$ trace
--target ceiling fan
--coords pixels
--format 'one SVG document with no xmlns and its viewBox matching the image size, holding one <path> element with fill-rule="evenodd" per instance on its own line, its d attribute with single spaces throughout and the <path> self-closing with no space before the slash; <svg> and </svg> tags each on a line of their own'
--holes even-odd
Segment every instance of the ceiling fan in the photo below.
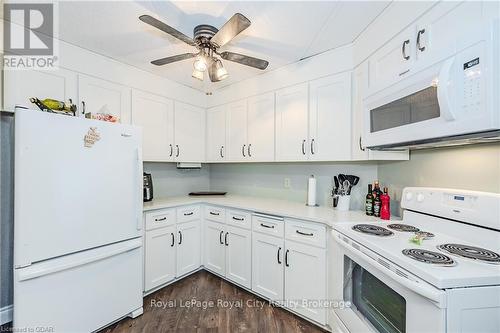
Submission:
<svg viewBox="0 0 500 333">
<path fill-rule="evenodd" d="M 262 70 L 266 69 L 269 63 L 264 60 L 232 52 L 226 52 L 219 53 L 218 49 L 226 44 L 244 30 L 250 26 L 251 22 L 242 14 L 236 13 L 219 29 L 207 24 L 195 26 L 192 39 L 168 25 L 156 19 L 149 15 L 143 15 L 139 17 L 140 20 L 198 49 L 198 53 L 186 53 L 159 59 L 150 62 L 153 64 L 159 66 L 187 59 L 196 58 L 194 62 L 192 76 L 197 79 L 203 81 L 204 77 L 204 72 L 207 71 L 211 82 L 218 82 L 228 77 L 228 73 L 222 63 L 221 59 L 231 61 Z"/>
</svg>

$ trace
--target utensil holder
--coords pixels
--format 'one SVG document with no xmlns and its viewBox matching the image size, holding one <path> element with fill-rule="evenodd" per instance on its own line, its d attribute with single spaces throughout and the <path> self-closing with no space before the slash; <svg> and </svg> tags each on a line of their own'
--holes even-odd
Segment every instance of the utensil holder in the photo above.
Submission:
<svg viewBox="0 0 500 333">
<path fill-rule="evenodd" d="M 336 206 L 334 206 L 335 209 L 341 211 L 348 211 L 350 207 L 350 200 L 351 196 L 349 195 L 344 195 L 342 196 L 338 196 L 338 200 L 337 201 Z M 334 205 L 335 203 L 335 197 L 334 199 Z"/>
</svg>

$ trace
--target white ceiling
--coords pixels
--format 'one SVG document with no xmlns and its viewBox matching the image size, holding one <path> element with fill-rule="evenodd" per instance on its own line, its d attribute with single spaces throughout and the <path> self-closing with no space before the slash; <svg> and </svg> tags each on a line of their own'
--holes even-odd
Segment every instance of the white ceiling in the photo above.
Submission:
<svg viewBox="0 0 500 333">
<path fill-rule="evenodd" d="M 221 49 L 244 54 L 268 60 L 270 64 L 266 71 L 272 70 L 324 51 L 350 43 L 387 7 L 388 1 L 330 1 L 326 2 L 296 1 L 287 2 L 279 1 L 223 1 L 217 2 L 195 1 L 150 1 L 146 2 L 132 1 L 71 1 L 59 3 L 59 35 L 62 40 L 110 57 L 202 91 L 211 91 L 262 73 L 262 71 L 227 61 L 223 62 L 229 73 L 229 78 L 218 83 L 210 83 L 207 77 L 203 83 L 191 77 L 193 60 L 187 60 L 158 67 L 150 64 L 151 60 L 188 52 L 195 52 L 194 48 L 140 21 L 138 17 L 143 14 L 152 15 L 190 37 L 195 26 L 199 24 L 209 24 L 220 28 L 234 13 L 238 12 L 250 19 L 252 25 Z"/>
</svg>

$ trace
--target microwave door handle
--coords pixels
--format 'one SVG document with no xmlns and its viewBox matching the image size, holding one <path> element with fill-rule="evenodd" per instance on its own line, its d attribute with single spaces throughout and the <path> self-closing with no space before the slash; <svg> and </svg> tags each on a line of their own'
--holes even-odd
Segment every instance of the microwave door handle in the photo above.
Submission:
<svg viewBox="0 0 500 333">
<path fill-rule="evenodd" d="M 441 290 L 437 289 L 423 281 L 421 282 L 411 280 L 400 276 L 396 273 L 384 266 L 375 259 L 361 251 L 347 244 L 342 240 L 340 235 L 336 234 L 335 242 L 344 248 L 348 255 L 349 256 L 367 269 L 370 267 L 377 271 L 381 271 L 391 279 L 412 291 L 430 300 L 435 303 L 441 308 L 446 305 L 446 294 Z"/>
<path fill-rule="evenodd" d="M 448 83 L 450 78 L 452 67 L 455 61 L 455 57 L 452 57 L 444 62 L 444 63 L 440 70 L 438 78 L 437 87 L 437 98 L 439 103 L 439 107 L 442 115 L 446 121 L 453 121 L 456 117 L 451 107 L 449 95 Z"/>
</svg>

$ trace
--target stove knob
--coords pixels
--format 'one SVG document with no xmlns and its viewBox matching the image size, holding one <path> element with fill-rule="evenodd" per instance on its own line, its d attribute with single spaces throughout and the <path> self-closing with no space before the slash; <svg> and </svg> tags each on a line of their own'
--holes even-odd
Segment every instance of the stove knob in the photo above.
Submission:
<svg viewBox="0 0 500 333">
<path fill-rule="evenodd" d="M 411 192 L 407 192 L 405 197 L 406 201 L 411 201 L 413 197 L 413 193 Z"/>
<path fill-rule="evenodd" d="M 417 196 L 416 200 L 418 201 L 416 202 L 423 202 L 424 200 L 424 195 L 421 193 L 420 192 Z"/>
</svg>

